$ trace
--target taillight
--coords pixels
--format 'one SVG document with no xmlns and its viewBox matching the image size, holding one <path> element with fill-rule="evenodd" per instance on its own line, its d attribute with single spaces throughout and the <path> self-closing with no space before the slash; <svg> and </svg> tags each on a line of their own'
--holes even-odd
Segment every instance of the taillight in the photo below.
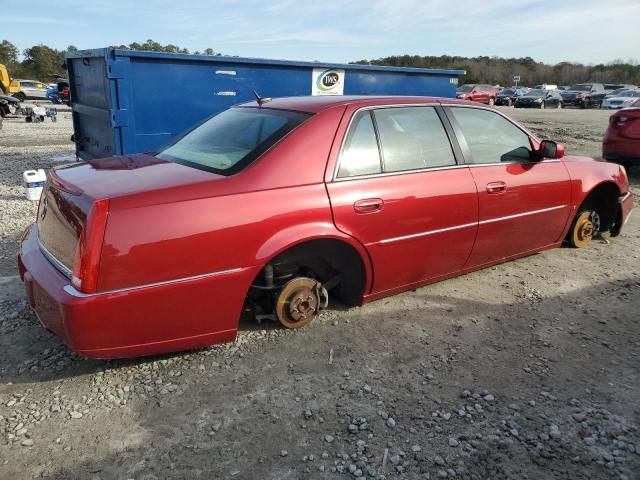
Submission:
<svg viewBox="0 0 640 480">
<path fill-rule="evenodd" d="M 88 214 L 85 227 L 80 236 L 76 249 L 72 273 L 72 282 L 75 288 L 86 293 L 91 293 L 96 292 L 101 252 L 107 220 L 109 201 L 105 199 L 95 201 Z"/>
</svg>

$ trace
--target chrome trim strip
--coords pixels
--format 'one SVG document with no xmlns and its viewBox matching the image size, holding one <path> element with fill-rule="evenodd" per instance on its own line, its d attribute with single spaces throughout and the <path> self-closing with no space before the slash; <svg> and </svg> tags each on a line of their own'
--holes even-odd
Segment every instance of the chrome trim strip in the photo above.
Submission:
<svg viewBox="0 0 640 480">
<path fill-rule="evenodd" d="M 439 229 L 427 231 L 409 235 L 384 239 L 376 243 L 386 244 L 404 240 L 422 237 L 440 233 L 482 225 L 527 216 L 556 210 L 565 208 L 569 205 L 561 205 L 552 207 L 501 217 L 470 223 Z"/>
<path fill-rule="evenodd" d="M 476 168 L 489 166 L 508 165 L 515 165 L 519 164 L 523 165 L 536 164 L 560 163 L 562 161 L 555 159 L 545 159 L 538 162 L 534 162 L 530 161 L 526 162 L 511 161 L 507 162 L 482 163 L 472 163 L 464 164 L 470 168 Z"/>
<path fill-rule="evenodd" d="M 68 278 L 71 279 L 72 277 L 72 271 L 56 258 L 41 242 L 38 237 L 38 244 L 39 248 L 43 254 L 53 265 L 57 269 Z"/>
<path fill-rule="evenodd" d="M 623 226 L 626 225 L 626 224 L 631 216 L 631 215 L 633 212 L 634 211 L 629 211 L 626 218 L 623 223 Z"/>
<path fill-rule="evenodd" d="M 116 294 L 167 285 L 171 284 L 182 283 L 212 277 L 234 273 L 244 270 L 244 268 L 236 268 L 187 277 L 148 284 L 111 290 L 104 291 L 93 293 L 87 293 L 81 292 L 71 285 L 64 286 L 63 289 L 68 294 L 78 298 L 84 298 L 93 297 L 111 294 Z"/>
<path fill-rule="evenodd" d="M 402 171 L 386 172 L 375 174 L 368 174 L 355 176 L 345 177 L 338 177 L 332 181 L 339 182 L 344 182 L 344 181 L 383 177 L 400 175 L 418 173 L 424 173 L 429 172 L 455 169 L 468 168 L 470 165 L 462 164 L 456 164 L 454 165 L 438 167 L 427 167 L 419 169 L 406 170 Z"/>
<path fill-rule="evenodd" d="M 475 223 L 471 223 L 460 225 L 434 230 L 404 236 L 391 238 L 382 240 L 378 243 L 384 244 L 409 239 L 421 237 L 444 232 L 466 228 L 474 226 L 477 226 L 477 222 L 473 222 Z"/>
<path fill-rule="evenodd" d="M 627 200 L 627 198 L 628 198 L 632 195 L 630 191 L 629 191 L 619 198 L 619 202 L 623 202 Z"/>
<path fill-rule="evenodd" d="M 531 211 L 521 213 L 512 215 L 485 220 L 479 222 L 480 225 L 485 224 L 494 223 L 500 221 L 512 219 L 536 214 L 541 213 L 552 211 L 568 207 L 568 205 L 561 205 L 557 206 L 547 208 Z"/>
</svg>

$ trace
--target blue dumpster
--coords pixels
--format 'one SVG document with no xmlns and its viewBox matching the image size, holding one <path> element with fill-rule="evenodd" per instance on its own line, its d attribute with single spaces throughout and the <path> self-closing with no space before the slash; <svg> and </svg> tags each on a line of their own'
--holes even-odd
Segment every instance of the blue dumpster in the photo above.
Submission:
<svg viewBox="0 0 640 480">
<path fill-rule="evenodd" d="M 152 151 L 198 122 L 231 106 L 254 98 L 253 90 L 266 97 L 313 95 L 417 95 L 454 97 L 459 77 L 466 72 L 459 70 L 442 70 L 286 61 L 232 57 L 176 54 L 107 48 L 103 49 L 68 52 L 66 60 L 70 85 L 77 156 L 85 160 L 111 156 Z"/>
</svg>

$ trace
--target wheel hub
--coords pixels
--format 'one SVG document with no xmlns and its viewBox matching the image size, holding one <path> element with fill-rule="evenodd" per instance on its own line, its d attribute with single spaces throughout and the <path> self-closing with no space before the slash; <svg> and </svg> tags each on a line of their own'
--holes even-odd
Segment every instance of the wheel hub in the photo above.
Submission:
<svg viewBox="0 0 640 480">
<path fill-rule="evenodd" d="M 325 289 L 315 280 L 304 277 L 299 277 L 291 280 L 284 286 L 277 298 L 276 311 L 276 315 L 279 321 L 287 328 L 300 328 L 306 325 L 315 319 L 318 315 L 320 310 L 326 307 L 328 297 Z"/>
<path fill-rule="evenodd" d="M 317 300 L 313 294 L 309 291 L 301 291 L 296 294 L 293 297 L 289 302 L 289 313 L 292 318 L 297 321 L 306 319 L 309 315 L 313 315 L 317 309 Z"/>
</svg>

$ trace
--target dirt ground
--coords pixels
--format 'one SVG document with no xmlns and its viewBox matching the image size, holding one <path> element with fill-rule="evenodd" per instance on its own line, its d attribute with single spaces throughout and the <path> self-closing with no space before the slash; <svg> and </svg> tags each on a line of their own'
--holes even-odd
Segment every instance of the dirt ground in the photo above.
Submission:
<svg viewBox="0 0 640 480">
<path fill-rule="evenodd" d="M 18 234 L 34 217 L 34 206 L 25 200 L 20 176 L 26 168 L 45 168 L 70 158 L 70 114 L 62 112 L 58 122 L 33 125 L 7 119 L 0 134 L 0 479 L 329 479 L 350 478 L 423 479 L 640 479 L 640 216 L 633 214 L 620 238 L 596 241 L 589 249 L 557 249 L 398 295 L 358 308 L 329 310 L 302 331 L 285 331 L 275 326 L 245 322 L 235 343 L 187 353 L 124 361 L 91 361 L 75 355 L 41 327 L 25 302 L 14 264 Z M 533 111 L 508 109 L 510 113 L 540 135 L 565 142 L 568 152 L 597 156 L 610 113 L 594 110 Z M 632 190 L 640 196 L 640 170 L 632 176 Z"/>
</svg>

